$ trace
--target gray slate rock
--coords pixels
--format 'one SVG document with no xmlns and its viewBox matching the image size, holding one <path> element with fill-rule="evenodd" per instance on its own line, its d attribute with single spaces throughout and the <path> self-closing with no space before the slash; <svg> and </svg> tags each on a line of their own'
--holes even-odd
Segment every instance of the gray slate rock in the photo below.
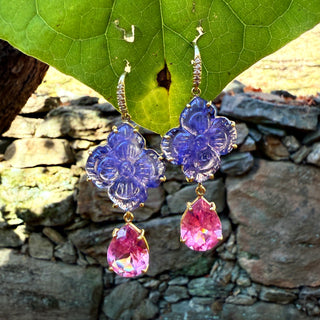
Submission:
<svg viewBox="0 0 320 320">
<path fill-rule="evenodd" d="M 318 143 L 316 143 L 313 145 L 311 153 L 308 155 L 307 159 L 307 163 L 313 164 L 320 167 L 320 142 Z"/>
<path fill-rule="evenodd" d="M 59 165 L 66 164 L 74 162 L 74 156 L 68 141 L 63 139 L 49 139 L 33 138 L 31 139 L 22 139 L 16 140 L 10 144 L 6 150 L 4 157 L 8 161 L 10 165 L 17 168 L 21 168 L 34 167 L 40 165 Z"/>
<path fill-rule="evenodd" d="M 31 138 L 35 133 L 37 126 L 39 126 L 43 121 L 43 119 L 28 118 L 21 116 L 18 115 L 11 124 L 9 130 L 2 134 L 3 137 L 18 138 Z"/>
<path fill-rule="evenodd" d="M 282 139 L 282 142 L 287 149 L 290 153 L 297 151 L 301 146 L 300 142 L 294 137 L 296 136 L 287 136 Z"/>
<path fill-rule="evenodd" d="M 186 312 L 182 313 L 171 312 L 163 314 L 162 314 L 160 319 L 163 320 L 215 320 L 218 318 L 212 314 L 204 313 L 198 313 L 191 311 L 187 312 L 186 310 Z"/>
<path fill-rule="evenodd" d="M 138 307 L 134 310 L 132 319 L 135 320 L 149 320 L 154 319 L 154 318 L 157 314 L 159 310 L 157 306 L 149 300 L 147 298 L 140 303 Z"/>
<path fill-rule="evenodd" d="M 46 235 L 53 243 L 57 244 L 61 244 L 65 243 L 66 240 L 64 238 L 59 232 L 54 229 L 49 227 L 44 227 L 42 231 L 44 235 Z"/>
<path fill-rule="evenodd" d="M 318 121 L 317 119 L 320 112 L 319 108 L 306 106 L 300 106 L 276 104 L 261 100 L 252 98 L 247 94 L 240 94 L 233 96 L 226 94 L 222 101 L 220 112 L 223 115 L 230 116 L 237 119 L 264 124 L 276 124 L 282 126 L 305 130 L 315 130 L 317 126 Z"/>
<path fill-rule="evenodd" d="M 244 305 L 249 306 L 247 305 L 252 305 L 256 302 L 256 298 L 243 294 L 237 294 L 239 295 L 231 296 L 227 297 L 226 302 L 227 303 L 229 303 L 239 305 Z"/>
<path fill-rule="evenodd" d="M 293 291 L 274 287 L 268 287 L 262 286 L 261 289 L 259 296 L 259 299 L 264 301 L 277 303 L 280 304 L 288 304 L 292 302 L 297 299 L 299 291 L 297 290 Z"/>
<path fill-rule="evenodd" d="M 66 106 L 60 107 L 48 113 L 47 117 L 36 130 L 36 137 L 46 137 L 51 138 L 70 137 L 75 139 L 79 139 L 83 138 L 90 141 L 105 140 L 110 132 L 115 121 L 119 121 L 119 116 L 111 115 L 110 104 L 97 104 L 90 106 Z"/>
<path fill-rule="evenodd" d="M 151 302 L 156 304 L 159 300 L 161 296 L 161 293 L 158 291 L 151 291 L 148 298 Z"/>
<path fill-rule="evenodd" d="M 299 294 L 299 298 L 302 299 L 316 298 L 320 298 L 320 287 L 303 287 L 300 292 Z"/>
<path fill-rule="evenodd" d="M 188 290 L 191 296 L 215 296 L 217 293 L 217 288 L 216 283 L 213 279 L 201 277 L 202 278 L 197 278 L 190 281 L 188 285 Z"/>
<path fill-rule="evenodd" d="M 187 277 L 179 276 L 174 278 L 167 283 L 170 285 L 185 285 L 189 282 L 189 278 Z"/>
<path fill-rule="evenodd" d="M 164 298 L 167 302 L 172 303 L 179 302 L 177 301 L 183 300 L 189 298 L 188 292 L 186 288 L 182 286 L 172 285 L 168 287 L 164 294 Z"/>
<path fill-rule="evenodd" d="M 255 151 L 256 149 L 256 144 L 252 137 L 250 136 L 248 136 L 240 147 L 239 151 L 242 152 L 246 152 Z"/>
<path fill-rule="evenodd" d="M 28 100 L 24 107 L 22 109 L 20 113 L 22 114 L 26 114 L 30 115 L 31 114 L 46 113 L 56 108 L 61 105 L 61 101 L 59 97 L 49 97 L 46 95 L 41 95 L 33 94 Z"/>
<path fill-rule="evenodd" d="M 0 248 L 7 247 L 11 248 L 18 247 L 24 244 L 26 237 L 25 230 L 25 226 L 21 225 L 22 226 L 19 226 L 14 229 L 0 229 Z"/>
<path fill-rule="evenodd" d="M 60 259 L 64 262 L 67 263 L 72 264 L 76 263 L 77 259 L 77 256 L 76 251 L 73 245 L 70 241 L 67 241 L 67 242 L 60 244 L 55 247 L 54 255 L 55 257 Z"/>
<path fill-rule="evenodd" d="M 225 92 L 232 91 L 234 93 L 243 93 L 246 86 L 244 84 L 237 80 L 234 80 L 228 84 L 223 90 Z"/>
<path fill-rule="evenodd" d="M 185 317 L 182 319 L 213 319 L 213 312 L 211 309 L 211 305 L 213 304 L 214 300 L 213 298 L 201 297 L 195 297 L 187 301 L 182 301 L 178 303 L 172 304 L 171 307 L 172 311 L 176 314 L 182 315 Z"/>
<path fill-rule="evenodd" d="M 292 305 L 282 305 L 271 303 L 262 302 L 258 302 L 250 306 L 243 306 L 232 304 L 224 304 L 223 309 L 220 317 L 224 320 L 282 320 L 287 319 L 302 320 L 306 320 L 310 318 L 304 313 L 299 311 Z"/>
<path fill-rule="evenodd" d="M 53 256 L 53 245 L 49 240 L 38 233 L 31 233 L 30 237 L 29 238 L 29 245 L 28 247 L 30 256 L 34 258 L 46 260 L 51 260 Z"/>
<path fill-rule="evenodd" d="M 7 147 L 11 144 L 12 140 L 8 138 L 6 139 L 1 138 L 0 141 L 0 154 L 4 154 L 6 149 L 7 149 Z"/>
<path fill-rule="evenodd" d="M 254 159 L 250 152 L 241 152 L 239 153 L 232 153 L 221 158 L 221 171 L 227 174 L 228 175 L 236 176 L 244 174 L 250 170 L 253 167 L 254 163 Z"/>
<path fill-rule="evenodd" d="M 90 148 L 90 147 L 94 145 L 95 144 L 91 141 L 83 140 L 73 140 L 71 143 L 71 147 L 76 150 L 86 150 Z"/>
<path fill-rule="evenodd" d="M 249 131 L 249 136 L 253 138 L 252 139 L 256 142 L 258 142 L 262 139 L 262 135 L 259 131 L 252 128 L 250 128 Z"/>
<path fill-rule="evenodd" d="M 110 221 L 115 221 L 122 220 L 123 212 L 121 209 L 112 207 L 113 205 L 106 192 L 94 186 L 92 182 L 87 181 L 86 175 L 83 175 L 80 180 L 77 207 L 77 213 L 86 219 L 90 219 L 95 222 Z M 164 191 L 161 185 L 157 188 L 148 188 L 148 197 L 143 208 L 138 208 L 134 213 L 136 221 L 146 220 L 161 209 L 161 207 L 165 199 Z"/>
<path fill-rule="evenodd" d="M 311 147 L 306 147 L 308 146 L 303 145 L 299 150 L 291 155 L 290 154 L 290 158 L 295 162 L 293 163 L 299 164 L 308 156 L 311 151 Z"/>
<path fill-rule="evenodd" d="M 78 179 L 73 177 L 71 169 L 60 167 L 35 167 L 37 168 L 17 169 L 0 169 L 1 178 L 0 191 L 0 206 L 4 212 L 7 222 L 15 221 L 18 217 L 23 220 L 28 224 L 50 226 L 63 225 L 69 222 L 73 217 L 75 209 L 73 197 L 74 189 Z"/>
<path fill-rule="evenodd" d="M 105 297 L 103 302 L 103 306 L 102 308 L 105 315 L 110 318 L 114 320 L 120 319 L 122 314 L 127 310 L 133 312 L 133 310 L 137 308 L 143 299 L 147 297 L 148 291 L 137 281 L 129 281 L 131 282 L 124 283 L 119 285 L 112 290 L 110 294 Z"/>
<path fill-rule="evenodd" d="M 180 166 L 174 165 L 169 162 L 167 162 L 165 163 L 166 167 L 166 170 L 165 175 L 167 179 L 167 181 L 171 181 L 186 182 L 186 178 L 182 171 Z"/>
<path fill-rule="evenodd" d="M 220 285 L 215 279 L 211 278 L 204 277 L 200 277 L 194 279 L 189 282 L 188 287 L 188 291 L 191 296 L 203 297 L 220 298 L 225 298 L 229 295 L 229 291 L 231 290 L 233 286 L 232 284 L 224 285 Z"/>
<path fill-rule="evenodd" d="M 192 311 L 202 314 L 205 313 L 210 314 L 208 315 L 212 314 L 211 305 L 212 307 L 213 300 L 212 298 L 202 297 L 194 297 L 190 300 L 189 305 L 191 307 Z"/>
<path fill-rule="evenodd" d="M 244 287 L 249 287 L 251 285 L 251 281 L 246 272 L 243 272 L 243 270 L 241 270 L 240 274 L 236 281 L 237 285 Z"/>
<path fill-rule="evenodd" d="M 244 123 L 238 123 L 236 124 L 237 138 L 236 143 L 237 145 L 241 145 L 245 140 L 249 133 L 249 130 L 246 124 Z"/>
<path fill-rule="evenodd" d="M 263 149 L 265 153 L 270 159 L 275 160 L 284 160 L 289 159 L 290 155 L 288 151 L 279 138 L 275 136 L 269 135 L 264 137 Z"/>
<path fill-rule="evenodd" d="M 145 288 L 151 289 L 155 289 L 159 286 L 160 282 L 160 280 L 147 278 L 142 278 L 138 280 L 140 280 L 140 284 L 141 282 Z"/>
<path fill-rule="evenodd" d="M 308 145 L 313 143 L 316 142 L 320 141 L 320 124 L 319 124 L 316 131 L 306 134 L 302 141 L 303 144 L 307 144 Z"/>
<path fill-rule="evenodd" d="M 195 189 L 195 185 L 189 185 L 176 192 L 171 195 L 168 195 L 167 198 L 168 207 L 171 214 L 182 213 L 186 210 L 186 203 L 194 201 L 196 197 Z M 218 212 L 222 212 L 225 206 L 225 190 L 224 185 L 222 179 L 216 179 L 218 180 L 208 181 L 203 184 L 207 191 L 205 195 L 206 199 L 210 202 L 215 202 Z"/>
<path fill-rule="evenodd" d="M 172 194 L 176 192 L 181 189 L 182 185 L 182 184 L 176 181 L 168 181 L 164 183 L 163 182 L 163 187 L 168 194 Z"/>
<path fill-rule="evenodd" d="M 99 99 L 98 97 L 86 96 L 82 96 L 82 97 L 70 101 L 70 105 L 71 105 L 78 106 L 76 105 L 84 106 L 88 106 L 98 104 Z"/>
<path fill-rule="evenodd" d="M 15 254 L 13 250 L 5 249 L 0 249 L 0 319 L 21 320 L 31 320 L 38 319 L 55 320 L 59 319 L 70 320 L 74 320 L 76 315 L 76 320 L 96 320 L 98 316 L 98 310 L 102 294 L 102 268 L 92 267 L 85 268 L 41 260 L 33 259 L 27 256 Z"/>
<path fill-rule="evenodd" d="M 256 169 L 251 171 L 248 175 L 240 177 L 228 177 L 226 182 L 228 203 L 230 210 L 230 215 L 234 223 L 239 225 L 237 231 L 237 241 L 239 263 L 248 273 L 253 281 L 267 285 L 272 285 L 281 287 L 294 288 L 304 285 L 315 286 L 320 285 L 320 279 L 313 275 L 320 273 L 320 259 L 317 253 L 320 247 L 320 238 L 319 234 L 320 224 L 318 217 L 320 204 L 319 191 L 315 186 L 320 186 L 320 169 L 310 166 L 298 166 L 288 162 L 273 162 L 260 160 Z"/>
<path fill-rule="evenodd" d="M 286 135 L 286 131 L 281 129 L 269 126 L 262 125 L 258 124 L 257 127 L 262 134 L 267 135 L 272 135 L 280 137 L 284 137 Z"/>
</svg>

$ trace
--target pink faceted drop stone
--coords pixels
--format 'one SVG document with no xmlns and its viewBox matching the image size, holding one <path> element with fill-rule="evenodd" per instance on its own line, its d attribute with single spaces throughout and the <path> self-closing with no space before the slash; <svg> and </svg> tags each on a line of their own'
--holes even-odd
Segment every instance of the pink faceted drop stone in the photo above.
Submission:
<svg viewBox="0 0 320 320">
<path fill-rule="evenodd" d="M 141 231 L 130 222 L 119 229 L 116 234 L 113 238 L 109 246 L 107 253 L 107 257 L 108 263 L 115 273 L 123 277 L 134 277 L 146 272 L 148 268 L 149 264 L 149 254 L 148 245 L 144 237 L 139 238 Z"/>
<path fill-rule="evenodd" d="M 190 249 L 197 251 L 206 251 L 211 249 L 217 245 L 222 239 L 222 229 L 221 222 L 215 210 L 211 210 L 211 204 L 206 201 L 203 197 L 199 197 L 191 206 L 191 211 L 188 207 L 183 215 L 181 221 L 181 241 L 185 243 Z"/>
</svg>

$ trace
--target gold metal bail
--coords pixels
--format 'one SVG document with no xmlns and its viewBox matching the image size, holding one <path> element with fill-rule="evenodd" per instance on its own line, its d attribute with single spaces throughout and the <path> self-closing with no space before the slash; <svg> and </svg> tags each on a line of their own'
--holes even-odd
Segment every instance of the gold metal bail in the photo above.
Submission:
<svg viewBox="0 0 320 320">
<path fill-rule="evenodd" d="M 133 221 L 134 217 L 134 215 L 130 212 L 128 211 L 124 214 L 123 218 L 127 224 L 128 223 L 129 223 Z"/>
<path fill-rule="evenodd" d="M 126 101 L 125 90 L 125 77 L 127 73 L 130 73 L 131 69 L 131 67 L 128 61 L 126 61 L 126 65 L 124 71 L 124 73 L 120 76 L 117 87 L 117 98 L 119 109 L 121 113 L 122 120 L 125 121 L 130 121 L 131 118 L 129 114 Z"/>
<path fill-rule="evenodd" d="M 196 191 L 196 194 L 200 197 L 204 195 L 206 191 L 205 187 L 200 183 L 198 183 L 198 185 L 195 191 Z"/>
<path fill-rule="evenodd" d="M 192 42 L 194 46 L 194 58 L 191 62 L 193 66 L 193 81 L 192 94 L 195 96 L 199 96 L 201 92 L 201 90 L 199 87 L 201 83 L 201 79 L 202 65 L 200 52 L 199 48 L 197 44 L 198 39 L 204 34 L 203 29 L 200 25 L 199 27 L 197 27 L 198 34 Z"/>
</svg>

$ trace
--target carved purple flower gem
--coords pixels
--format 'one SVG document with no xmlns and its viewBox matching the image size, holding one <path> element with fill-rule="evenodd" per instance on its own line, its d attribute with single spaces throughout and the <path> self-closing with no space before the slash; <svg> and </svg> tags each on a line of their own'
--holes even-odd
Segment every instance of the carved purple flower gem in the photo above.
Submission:
<svg viewBox="0 0 320 320">
<path fill-rule="evenodd" d="M 214 108 L 212 104 L 196 96 L 182 112 L 180 116 L 180 127 L 174 128 L 168 131 L 162 140 L 161 145 L 162 150 L 168 160 L 174 164 L 181 165 L 184 173 L 189 179 L 193 179 L 198 182 L 202 182 L 206 180 L 220 168 L 220 156 L 228 153 L 232 150 L 237 138 L 236 130 L 232 122 L 224 117 L 216 116 Z"/>
<path fill-rule="evenodd" d="M 145 141 L 141 134 L 136 131 L 129 123 L 123 123 L 108 136 L 106 145 L 95 148 L 87 160 L 86 171 L 89 179 L 98 187 L 107 191 L 110 199 L 124 211 L 131 211 L 137 208 L 140 204 L 145 202 L 147 198 L 147 188 L 151 187 L 154 188 L 160 184 L 160 179 L 163 175 L 164 171 L 164 164 L 159 160 L 160 156 L 153 150 L 145 148 Z"/>
</svg>

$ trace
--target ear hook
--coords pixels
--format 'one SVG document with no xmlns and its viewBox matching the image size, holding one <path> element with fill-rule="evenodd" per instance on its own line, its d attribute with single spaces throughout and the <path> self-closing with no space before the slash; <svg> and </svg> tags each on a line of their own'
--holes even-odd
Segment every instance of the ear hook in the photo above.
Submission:
<svg viewBox="0 0 320 320">
<path fill-rule="evenodd" d="M 117 98 L 119 109 L 121 113 L 122 120 L 125 121 L 130 121 L 131 118 L 129 114 L 126 101 L 125 90 L 125 78 L 127 74 L 131 72 L 131 68 L 130 64 L 128 60 L 126 60 L 126 65 L 124 69 L 124 73 L 121 75 L 118 81 L 117 90 Z"/>
<path fill-rule="evenodd" d="M 198 32 L 198 34 L 192 42 L 194 46 L 194 60 L 190 61 L 193 65 L 193 81 L 192 94 L 195 96 L 199 96 L 201 92 L 201 89 L 199 88 L 201 81 L 201 74 L 202 68 L 200 51 L 198 46 L 197 43 L 198 39 L 204 34 L 203 30 L 204 29 L 200 26 L 196 28 Z"/>
</svg>

